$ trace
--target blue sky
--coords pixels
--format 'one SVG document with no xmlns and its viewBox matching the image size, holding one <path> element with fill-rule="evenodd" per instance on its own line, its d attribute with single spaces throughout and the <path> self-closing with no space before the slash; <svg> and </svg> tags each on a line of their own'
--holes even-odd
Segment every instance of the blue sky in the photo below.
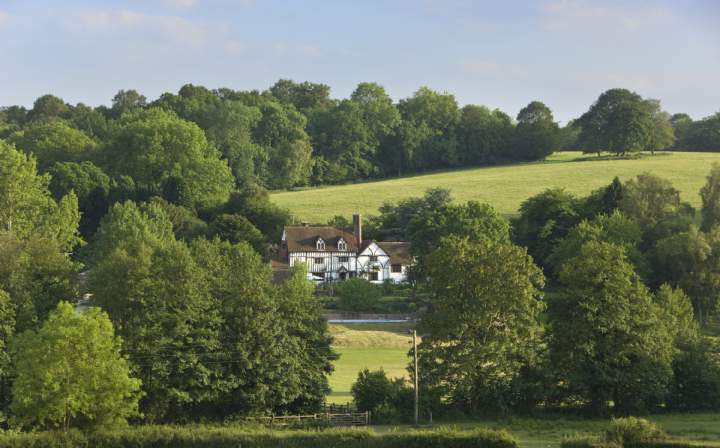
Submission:
<svg viewBox="0 0 720 448">
<path fill-rule="evenodd" d="M 20 104 L 28 106 L 43 93 L 55 93 L 71 103 L 107 104 L 118 89 L 135 88 L 151 99 L 188 83 L 237 89 L 265 89 L 281 78 L 329 83 L 334 97 L 347 97 L 360 81 L 374 81 L 383 85 L 394 99 L 410 96 L 421 85 L 455 94 L 460 104 L 483 104 L 515 115 L 528 102 L 539 99 L 549 105 L 560 122 L 581 115 L 604 89 L 623 86 L 648 97 L 661 99 L 664 109 L 699 118 L 720 111 L 720 0 L 618 1 L 548 0 L 544 1 L 400 0 L 106 0 L 0 0 L 0 105 Z"/>
</svg>

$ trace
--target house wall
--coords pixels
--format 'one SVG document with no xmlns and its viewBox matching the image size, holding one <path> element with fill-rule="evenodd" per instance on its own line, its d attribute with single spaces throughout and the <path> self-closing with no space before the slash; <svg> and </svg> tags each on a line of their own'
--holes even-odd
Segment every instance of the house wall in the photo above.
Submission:
<svg viewBox="0 0 720 448">
<path fill-rule="evenodd" d="M 296 263 L 301 262 L 306 264 L 309 273 L 324 273 L 327 280 L 334 280 L 339 279 L 338 272 L 342 266 L 349 272 L 357 272 L 357 258 L 355 252 L 319 251 L 317 252 L 291 252 L 289 255 L 289 265 L 292 266 Z M 315 258 L 323 258 L 324 263 L 320 264 L 315 262 Z M 340 262 L 340 257 L 348 257 L 348 262 Z"/>
</svg>

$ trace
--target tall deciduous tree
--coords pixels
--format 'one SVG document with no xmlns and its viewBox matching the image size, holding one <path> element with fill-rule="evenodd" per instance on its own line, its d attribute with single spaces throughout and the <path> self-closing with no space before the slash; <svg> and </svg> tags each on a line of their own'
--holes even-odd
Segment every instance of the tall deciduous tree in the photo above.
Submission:
<svg viewBox="0 0 720 448">
<path fill-rule="evenodd" d="M 514 128 L 511 117 L 497 109 L 492 111 L 483 106 L 467 105 L 461 109 L 461 115 L 457 129 L 460 162 L 465 165 L 478 165 L 495 162 L 511 158 L 511 150 Z"/>
<path fill-rule="evenodd" d="M 50 120 L 30 124 L 23 129 L 10 136 L 8 140 L 26 153 L 33 154 L 38 162 L 38 166 L 41 171 L 47 171 L 55 162 L 74 161 L 90 158 L 97 145 L 93 140 L 81 131 L 72 127 L 63 120 Z"/>
<path fill-rule="evenodd" d="M 151 421 L 177 420 L 189 416 L 193 407 L 203 405 L 216 399 L 219 385 L 214 382 L 216 361 L 212 354 L 219 349 L 219 314 L 203 282 L 203 271 L 193 258 L 188 248 L 174 239 L 171 224 L 160 207 L 153 207 L 144 213 L 132 202 L 115 205 L 103 220 L 95 242 L 94 263 L 89 282 L 90 288 L 94 292 L 93 302 L 107 311 L 124 340 L 124 348 L 133 364 L 134 373 L 143 380 L 144 399 L 141 404 L 146 418 Z"/>
<path fill-rule="evenodd" d="M 651 110 L 640 95 L 625 89 L 610 89 L 602 94 L 586 113 L 577 120 L 581 130 L 579 139 L 586 151 L 592 152 L 609 151 L 618 154 L 643 150 L 649 148 L 653 127 L 653 119 Z"/>
<path fill-rule="evenodd" d="M 518 377 L 524 360 L 532 356 L 540 332 L 539 315 L 544 306 L 539 297 L 544 278 L 524 249 L 502 240 L 483 238 L 479 241 L 453 236 L 443 240 L 443 245 L 428 257 L 427 268 L 432 305 L 418 327 L 423 338 L 419 347 L 421 384 L 440 395 L 449 396 L 452 402 L 470 411 L 506 409 L 514 403 L 510 393 L 513 383 Z"/>
<path fill-rule="evenodd" d="M 517 125 L 515 131 L 513 154 L 516 159 L 523 160 L 538 160 L 543 159 L 558 149 L 559 139 L 559 128 L 553 117 L 551 110 L 544 103 L 537 101 L 533 101 L 521 110 L 517 117 Z"/>
<path fill-rule="evenodd" d="M 113 427 L 126 424 L 127 419 L 137 415 L 140 381 L 130 377 L 128 362 L 120 355 L 121 341 L 115 336 L 112 324 L 105 313 L 95 307 L 81 314 L 69 303 L 61 302 L 38 331 L 29 330 L 18 337 L 13 352 L 13 357 L 17 376 L 13 385 L 13 400 L 11 408 L 17 421 L 25 427 L 58 428 L 66 430 L 72 427 L 78 427 L 95 429 Z"/>
<path fill-rule="evenodd" d="M 559 295 L 550 302 L 549 325 L 551 359 L 561 382 L 565 385 L 568 394 L 581 397 L 595 414 L 605 413 L 612 401 L 619 413 L 641 412 L 651 410 L 662 403 L 672 376 L 671 363 L 673 351 L 673 341 L 648 290 L 642 283 L 628 262 L 623 248 L 610 243 L 591 241 L 584 245 L 577 255 L 566 263 L 560 274 L 560 281 L 563 287 Z"/>
<path fill-rule="evenodd" d="M 202 130 L 194 124 L 181 119 L 172 113 L 155 108 L 124 115 L 104 155 L 104 165 L 113 176 L 127 175 L 133 179 L 138 189 L 143 190 L 149 195 L 160 195 L 164 184 L 169 177 L 182 177 L 187 184 L 194 205 L 199 208 L 213 207 L 221 204 L 227 200 L 234 185 L 234 180 L 226 161 L 221 159 L 218 151 L 209 144 Z"/>
</svg>

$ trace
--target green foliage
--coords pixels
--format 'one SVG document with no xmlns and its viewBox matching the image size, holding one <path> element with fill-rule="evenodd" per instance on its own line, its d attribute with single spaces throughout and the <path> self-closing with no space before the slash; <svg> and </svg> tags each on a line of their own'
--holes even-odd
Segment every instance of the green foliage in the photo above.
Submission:
<svg viewBox="0 0 720 448">
<path fill-rule="evenodd" d="M 551 110 L 544 104 L 538 101 L 533 101 L 521 110 L 517 117 L 517 124 L 514 143 L 512 153 L 514 158 L 520 160 L 539 160 L 543 159 L 558 149 L 559 139 L 559 127 L 554 121 Z"/>
<path fill-rule="evenodd" d="M 492 111 L 483 106 L 467 105 L 461 109 L 461 116 L 457 128 L 460 163 L 470 166 L 488 164 L 510 158 L 510 153 L 514 128 L 512 120 L 508 115 L 497 109 Z"/>
<path fill-rule="evenodd" d="M 544 304 L 539 300 L 544 278 L 524 249 L 510 244 L 505 239 L 489 236 L 476 241 L 454 236 L 444 239 L 441 246 L 428 257 L 427 268 L 432 305 L 420 323 L 419 331 L 423 342 L 419 345 L 421 385 L 439 395 L 449 397 L 451 402 L 473 413 L 482 410 L 505 410 L 514 404 L 510 392 L 523 364 L 534 354 L 540 330 L 539 316 Z"/>
<path fill-rule="evenodd" d="M 682 412 L 720 409 L 720 347 L 715 343 L 705 340 L 698 340 L 692 346 L 687 346 L 673 361 L 673 381 L 668 396 L 668 407 L 673 410 Z"/>
<path fill-rule="evenodd" d="M 717 151 L 720 147 L 720 113 L 716 113 L 697 121 L 693 121 L 688 117 L 684 119 L 674 120 L 676 132 L 681 128 L 681 133 L 678 137 L 676 147 L 683 150 L 706 151 Z"/>
<path fill-rule="evenodd" d="M 448 429 L 420 430 L 377 434 L 367 430 L 348 429 L 274 431 L 267 429 L 255 429 L 239 426 L 188 426 L 182 427 L 160 426 L 144 426 L 124 430 L 104 431 L 87 435 L 78 432 L 17 434 L 0 436 L 0 448 L 84 448 L 88 447 L 121 448 L 151 447 L 156 448 L 234 448 L 240 446 L 250 448 L 442 448 L 450 446 L 457 448 L 517 448 L 517 443 L 507 432 L 482 429 L 469 431 L 460 431 Z"/>
<path fill-rule="evenodd" d="M 624 248 L 629 260 L 640 274 L 648 275 L 648 268 L 647 261 L 640 251 L 640 245 L 642 241 L 642 232 L 640 227 L 636 222 L 629 219 L 617 210 L 610 215 L 599 215 L 591 221 L 584 220 L 570 230 L 567 235 L 556 243 L 551 253 L 547 258 L 547 265 L 552 268 L 554 274 L 558 275 L 566 262 L 578 254 L 584 244 L 590 241 L 599 241 L 616 244 Z"/>
<path fill-rule="evenodd" d="M 259 253 L 264 254 L 266 245 L 264 236 L 248 219 L 240 215 L 223 214 L 215 217 L 208 227 L 208 237 L 212 238 L 217 237 L 235 244 L 243 241 L 248 243 Z"/>
<path fill-rule="evenodd" d="M 15 144 L 21 150 L 29 154 L 33 154 L 38 162 L 38 166 L 41 171 L 47 171 L 55 162 L 72 161 L 77 161 L 91 157 L 96 147 L 96 143 L 89 137 L 81 131 L 72 127 L 65 120 L 51 120 L 32 123 L 9 137 L 8 141 Z"/>
<path fill-rule="evenodd" d="M 713 227 L 720 224 L 720 164 L 713 164 L 710 172 L 707 177 L 707 181 L 700 191 L 702 206 L 701 212 L 702 216 L 702 229 L 708 231 Z"/>
<path fill-rule="evenodd" d="M 624 214 L 638 223 L 644 230 L 645 247 L 651 246 L 654 242 L 675 232 L 687 229 L 694 219 L 694 209 L 680 200 L 680 192 L 674 188 L 671 182 L 658 176 L 648 173 L 644 173 L 626 182 L 623 189 L 622 197 L 618 204 L 620 209 Z"/>
<path fill-rule="evenodd" d="M 411 414 L 413 398 L 413 390 L 404 378 L 396 378 L 390 379 L 383 370 L 373 371 L 364 368 L 358 374 L 357 380 L 352 386 L 351 391 L 354 403 L 360 411 L 371 411 L 374 423 L 385 423 L 409 418 Z"/>
<path fill-rule="evenodd" d="M 606 412 L 609 402 L 613 401 L 617 412 L 623 413 L 648 411 L 662 403 L 672 375 L 671 362 L 673 351 L 673 341 L 648 290 L 638 278 L 628 262 L 623 247 L 604 242 L 590 241 L 583 245 L 577 256 L 569 260 L 561 270 L 560 279 L 563 289 L 550 303 L 548 318 L 551 362 L 555 367 L 560 380 L 566 386 L 568 395 L 580 397 L 594 414 Z"/>
<path fill-rule="evenodd" d="M 124 348 L 133 363 L 134 373 L 142 379 L 145 396 L 141 408 L 149 420 L 159 420 L 170 417 L 182 418 L 186 407 L 216 397 L 210 380 L 214 375 L 212 357 L 198 355 L 218 348 L 219 315 L 204 285 L 204 275 L 187 247 L 174 239 L 171 224 L 160 208 L 151 207 L 147 212 L 141 211 L 131 202 L 114 206 L 101 224 L 93 250 L 94 264 L 89 281 L 94 303 L 106 310 L 124 340 Z"/>
<path fill-rule="evenodd" d="M 655 124 L 653 120 L 652 107 L 636 93 L 623 89 L 610 89 L 602 94 L 586 113 L 581 116 L 577 121 L 581 129 L 579 140 L 588 152 L 599 152 L 604 150 L 620 154 L 648 149 L 652 144 L 652 138 Z"/>
<path fill-rule="evenodd" d="M 81 314 L 69 303 L 62 301 L 37 331 L 29 330 L 19 335 L 14 344 L 12 355 L 17 376 L 12 387 L 13 401 L 11 407 L 15 419 L 23 427 L 59 428 L 66 430 L 71 427 L 105 428 L 126 424 L 127 419 L 137 415 L 140 381 L 130 377 L 128 363 L 120 354 L 121 342 L 114 334 L 113 326 L 105 313 L 95 307 Z"/>
<path fill-rule="evenodd" d="M 49 177 L 45 175 L 37 175 L 35 159 L 18 151 L 12 145 L 0 140 L 0 230 L 12 233 L 23 240 L 33 237 L 51 238 L 57 241 L 66 252 L 81 242 L 78 236 L 77 230 L 80 217 L 77 208 L 77 196 L 70 194 L 64 197 L 57 204 L 52 198 L 48 190 Z"/>
<path fill-rule="evenodd" d="M 146 191 L 148 195 L 160 195 L 167 179 L 171 177 L 182 177 L 187 186 L 189 195 L 194 206 L 201 209 L 220 205 L 227 200 L 234 183 L 232 175 L 226 161 L 220 159 L 220 155 L 216 149 L 209 145 L 203 131 L 195 124 L 181 119 L 172 113 L 155 108 L 124 115 L 120 121 L 103 155 L 104 167 L 114 176 L 127 175 L 133 179 L 138 189 Z"/>
<path fill-rule="evenodd" d="M 642 418 L 631 417 L 612 419 L 610 423 L 610 427 L 606 432 L 605 437 L 608 442 L 617 444 L 621 446 L 632 446 L 641 443 L 657 440 L 665 436 L 664 432 L 654 423 Z"/>
<path fill-rule="evenodd" d="M 365 279 L 361 278 L 353 278 L 341 283 L 337 286 L 338 304 L 339 308 L 343 310 L 354 311 L 366 311 L 371 310 L 378 305 L 382 297 L 382 291 L 380 287 L 371 283 Z"/>
<path fill-rule="evenodd" d="M 67 105 L 62 99 L 52 95 L 46 94 L 36 99 L 32 108 L 28 113 L 28 118 L 34 121 L 46 120 L 49 119 L 62 117 L 68 113 L 69 109 Z"/>
<path fill-rule="evenodd" d="M 524 201 L 520 207 L 520 216 L 512 221 L 513 238 L 516 243 L 528 248 L 528 252 L 538 263 L 545 264 L 552 252 L 553 248 L 580 220 L 578 198 L 562 189 L 549 189 Z"/>
<path fill-rule="evenodd" d="M 49 189 L 55 199 L 59 200 L 72 191 L 78 196 L 78 204 L 81 214 L 79 229 L 84 238 L 88 238 L 95 232 L 100 221 L 107 211 L 111 185 L 111 180 L 99 167 L 88 161 L 78 162 L 59 162 L 52 166 L 49 171 L 51 178 Z"/>
</svg>

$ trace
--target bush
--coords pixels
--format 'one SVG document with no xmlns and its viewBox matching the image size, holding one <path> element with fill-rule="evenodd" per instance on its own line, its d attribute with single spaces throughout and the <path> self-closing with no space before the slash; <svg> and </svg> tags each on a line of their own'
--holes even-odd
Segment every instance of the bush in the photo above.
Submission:
<svg viewBox="0 0 720 448">
<path fill-rule="evenodd" d="M 54 433 L 29 433 L 0 436 L 0 448 L 83 448 L 87 447 L 112 448 L 233 448 L 241 447 L 246 448 L 445 448 L 451 446 L 455 448 L 517 448 L 517 443 L 504 431 L 479 430 L 473 431 L 458 431 L 446 429 L 377 434 L 364 430 L 336 429 L 316 431 L 273 431 L 265 429 L 250 429 L 246 427 L 198 426 L 181 427 L 159 426 L 144 426 L 88 435 L 72 432 L 65 435 Z"/>
<path fill-rule="evenodd" d="M 381 288 L 364 279 L 358 278 L 354 278 L 347 281 L 340 283 L 337 288 L 339 297 L 338 304 L 341 309 L 351 311 L 366 311 L 374 309 L 378 304 L 382 297 L 382 293 Z"/>
<path fill-rule="evenodd" d="M 606 441 L 623 446 L 634 445 L 640 443 L 658 440 L 662 438 L 664 434 L 656 424 L 645 419 L 633 417 L 626 417 L 612 420 L 609 428 L 606 433 Z"/>
<path fill-rule="evenodd" d="M 365 369 L 359 372 L 357 381 L 353 384 L 351 391 L 355 404 L 360 411 L 371 411 L 374 423 L 385 423 L 409 418 L 413 401 L 413 393 L 406 381 L 400 378 L 389 379 L 383 370 L 371 371 Z"/>
</svg>

